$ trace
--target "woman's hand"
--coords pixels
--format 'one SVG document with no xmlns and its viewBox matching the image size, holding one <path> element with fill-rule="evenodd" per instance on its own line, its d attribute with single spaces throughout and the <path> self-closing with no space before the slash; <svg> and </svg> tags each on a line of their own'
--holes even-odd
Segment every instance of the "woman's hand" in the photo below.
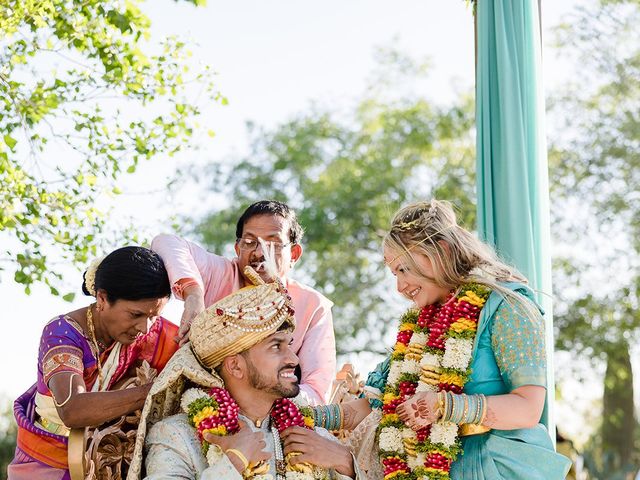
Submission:
<svg viewBox="0 0 640 480">
<path fill-rule="evenodd" d="M 351 431 L 357 427 L 359 423 L 371 413 L 371 408 L 369 402 L 366 398 L 362 398 L 341 404 L 343 419 L 343 429 Z"/>
<path fill-rule="evenodd" d="M 290 461 L 292 465 L 303 463 L 307 463 L 326 469 L 332 468 L 341 474 L 353 478 L 355 477 L 355 472 L 353 464 L 353 458 L 349 448 L 336 441 L 324 437 L 312 430 L 297 426 L 286 428 L 280 435 L 284 446 L 283 451 L 285 455 L 294 452 L 300 453 L 300 455 L 293 456 Z"/>
<path fill-rule="evenodd" d="M 438 395 L 434 392 L 418 392 L 410 398 L 397 407 L 396 412 L 401 420 L 414 430 L 419 430 L 433 423 L 440 418 L 441 414 L 438 407 Z"/>
<path fill-rule="evenodd" d="M 208 433 L 204 433 L 203 437 L 208 442 L 219 446 L 224 453 L 231 449 L 239 450 L 245 457 L 249 463 L 249 466 L 254 466 L 263 461 L 267 461 L 272 457 L 271 453 L 263 451 L 266 446 L 263 431 L 252 431 L 243 421 L 239 421 L 240 430 L 236 434 L 225 436 L 219 436 Z M 237 456 L 231 453 L 227 456 L 240 473 L 244 472 L 244 467 Z"/>
</svg>

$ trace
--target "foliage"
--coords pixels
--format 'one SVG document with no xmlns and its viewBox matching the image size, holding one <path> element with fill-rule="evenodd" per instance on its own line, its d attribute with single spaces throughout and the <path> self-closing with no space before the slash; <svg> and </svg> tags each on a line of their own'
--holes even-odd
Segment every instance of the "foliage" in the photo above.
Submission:
<svg viewBox="0 0 640 480">
<path fill-rule="evenodd" d="M 596 10 L 583 8 L 561 29 L 559 42 L 570 52 L 585 52 L 578 55 L 579 68 L 575 78 L 580 85 L 569 85 L 564 96 L 553 99 L 551 113 L 560 124 L 563 134 L 553 136 L 551 160 L 553 193 L 556 210 L 555 225 L 565 242 L 572 246 L 570 254 L 560 257 L 558 263 L 564 275 L 563 282 L 578 288 L 568 290 L 573 298 L 564 298 L 564 306 L 557 318 L 559 348 L 576 348 L 598 358 L 608 350 L 608 345 L 636 338 L 640 319 L 639 311 L 640 287 L 638 256 L 640 249 L 640 196 L 636 193 L 640 180 L 640 50 L 635 39 L 635 27 L 640 19 L 640 2 L 606 2 Z M 582 253 L 575 245 L 582 245 L 587 252 L 593 253 L 593 245 L 597 246 L 597 256 Z M 572 215 L 564 215 L 568 208 Z M 590 274 L 596 270 L 597 278 Z"/>
<path fill-rule="evenodd" d="M 561 285 L 555 315 L 557 348 L 574 351 L 593 361 L 607 361 L 603 422 L 592 443 L 609 457 L 615 458 L 604 467 L 608 475 L 613 475 L 614 466 L 621 469 L 638 451 L 629 440 L 636 425 L 633 403 L 633 377 L 630 364 L 619 357 L 628 354 L 629 344 L 638 341 L 640 329 L 640 199 L 637 188 L 640 182 L 640 48 L 637 42 L 637 26 L 640 21 L 640 2 L 619 0 L 594 3 L 581 7 L 558 29 L 558 45 L 574 64 L 573 82 L 550 102 L 552 118 L 557 124 L 552 135 L 551 166 L 556 231 L 564 254 L 557 258 L 555 285 Z M 625 437 L 625 442 L 614 440 L 618 436 Z"/>
<path fill-rule="evenodd" d="M 633 389 L 629 388 L 629 382 L 632 381 L 629 345 L 624 343 L 613 345 L 608 354 L 607 368 L 604 380 L 603 413 L 601 423 L 598 427 L 598 434 L 592 436 L 585 448 L 585 465 L 588 469 L 592 478 L 601 479 L 623 480 L 632 477 L 635 473 L 640 460 L 638 445 L 640 441 L 640 433 L 637 423 L 629 420 L 629 412 L 633 412 Z"/>
<path fill-rule="evenodd" d="M 6 478 L 7 467 L 12 460 L 15 454 L 17 427 L 13 415 L 12 405 L 5 397 L 0 397 L 0 479 Z"/>
<path fill-rule="evenodd" d="M 194 119 L 199 113 L 199 106 L 186 98 L 186 89 L 199 85 L 209 102 L 219 98 L 208 69 L 197 72 L 189 67 L 187 45 L 176 38 L 165 38 L 160 45 L 150 43 L 150 21 L 140 8 L 141 1 L 91 0 L 5 0 L 0 5 L 0 233 L 11 239 L 2 268 L 15 268 L 15 281 L 24 285 L 28 293 L 33 282 L 45 282 L 56 295 L 59 276 L 48 262 L 49 253 L 75 263 L 86 263 L 88 256 L 93 255 L 105 221 L 101 207 L 106 195 L 119 194 L 116 182 L 125 173 L 133 173 L 140 161 L 174 154 L 186 146 L 198 126 Z M 197 6 L 202 0 L 189 0 Z"/>
<path fill-rule="evenodd" d="M 470 200 L 474 197 L 473 112 L 471 99 L 467 94 L 451 105 L 439 106 L 424 98 L 382 99 L 378 90 L 363 97 L 351 112 L 313 111 L 300 115 L 270 131 L 253 129 L 251 153 L 238 161 L 228 170 L 216 170 L 209 187 L 233 199 L 232 208 L 214 212 L 199 225 L 198 230 L 207 246 L 214 251 L 220 251 L 233 240 L 235 223 L 241 211 L 250 203 L 258 199 L 273 198 L 285 201 L 295 209 L 306 232 L 304 240 L 305 253 L 296 274 L 318 288 L 335 302 L 334 315 L 339 349 L 350 351 L 373 347 L 365 341 L 377 340 L 386 327 L 392 327 L 389 312 L 382 308 L 382 301 L 392 288 L 384 279 L 384 271 L 381 252 L 381 236 L 387 227 L 394 212 L 401 204 L 434 196 L 450 199 L 459 206 L 462 222 L 473 225 L 475 212 Z M 387 75 L 415 74 L 423 70 L 407 63 L 407 59 L 388 51 L 379 57 L 394 62 L 386 69 Z M 375 80 L 378 89 L 387 84 L 384 78 Z M 360 341 L 352 341 L 360 333 Z"/>
</svg>

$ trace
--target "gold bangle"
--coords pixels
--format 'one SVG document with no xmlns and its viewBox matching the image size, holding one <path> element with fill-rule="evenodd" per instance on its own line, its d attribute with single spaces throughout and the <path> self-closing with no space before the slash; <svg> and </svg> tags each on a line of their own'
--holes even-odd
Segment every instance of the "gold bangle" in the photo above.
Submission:
<svg viewBox="0 0 640 480">
<path fill-rule="evenodd" d="M 482 425 L 484 422 L 486 418 L 488 407 L 488 399 L 487 397 L 483 395 L 484 399 L 482 407 L 482 412 L 480 420 L 478 423 L 478 424 Z"/>
<path fill-rule="evenodd" d="M 442 418 L 444 416 L 445 408 L 445 400 L 446 392 L 444 391 L 439 391 L 437 394 L 437 408 L 438 418 Z"/>
<path fill-rule="evenodd" d="M 242 472 L 243 471 L 244 471 L 249 467 L 249 463 L 245 455 L 240 451 L 236 449 L 231 448 L 226 450 L 225 453 L 226 454 L 232 453 L 236 455 L 240 460 L 243 464 Z"/>
</svg>

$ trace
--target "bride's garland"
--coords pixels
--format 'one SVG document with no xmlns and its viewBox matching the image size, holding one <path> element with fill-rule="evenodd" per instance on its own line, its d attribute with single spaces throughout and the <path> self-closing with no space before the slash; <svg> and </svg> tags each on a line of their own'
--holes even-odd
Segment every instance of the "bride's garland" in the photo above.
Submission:
<svg viewBox="0 0 640 480">
<path fill-rule="evenodd" d="M 181 404 L 181 409 L 188 415 L 189 423 L 196 428 L 197 434 L 202 444 L 203 451 L 210 466 L 220 459 L 218 450 L 209 448 L 210 444 L 204 439 L 204 433 L 210 433 L 220 436 L 235 434 L 239 429 L 239 422 L 238 417 L 239 407 L 226 389 L 213 387 L 208 392 L 200 388 L 192 388 L 183 393 Z M 287 480 L 319 480 L 328 478 L 328 471 L 306 463 L 292 465 L 289 461 L 300 453 L 292 452 L 283 458 L 282 447 L 279 433 L 292 426 L 298 426 L 314 430 L 314 417 L 313 410 L 307 406 L 300 406 L 288 399 L 280 399 L 275 401 L 271 412 L 272 434 L 274 438 L 277 476 L 279 478 L 283 477 Z M 239 456 L 245 465 L 245 469 L 242 473 L 243 478 L 254 480 L 273 480 L 272 475 L 268 474 L 270 464 L 261 462 L 257 465 L 251 465 L 240 451 L 234 449 L 226 450 Z"/>
<path fill-rule="evenodd" d="M 451 464 L 462 450 L 458 436 L 458 424 L 440 420 L 425 428 L 414 431 L 401 421 L 396 412 L 396 407 L 417 392 L 424 391 L 461 393 L 471 373 L 469 366 L 480 313 L 491 291 L 485 287 L 477 284 L 462 285 L 454 299 L 452 293 L 442 306 L 430 305 L 419 310 L 410 310 L 402 316 L 396 342 L 391 359 L 389 372 L 383 398 L 382 419 L 378 429 L 380 454 L 385 479 L 408 480 L 423 479 L 448 480 Z"/>
</svg>

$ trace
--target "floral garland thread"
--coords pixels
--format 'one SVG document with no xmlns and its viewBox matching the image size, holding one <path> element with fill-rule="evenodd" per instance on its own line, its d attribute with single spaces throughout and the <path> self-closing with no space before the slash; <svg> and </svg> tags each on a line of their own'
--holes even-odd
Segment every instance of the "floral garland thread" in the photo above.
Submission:
<svg viewBox="0 0 640 480">
<path fill-rule="evenodd" d="M 415 432 L 400 420 L 396 412 L 396 407 L 417 392 L 425 391 L 461 393 L 471 373 L 470 366 L 473 344 L 477 331 L 478 318 L 491 290 L 479 284 L 466 284 L 461 287 L 455 296 L 451 294 L 443 305 L 429 305 L 419 310 L 411 309 L 401 317 L 396 341 L 391 357 L 389 372 L 383 397 L 382 418 L 378 431 L 379 453 L 385 480 L 411 480 L 424 479 L 447 480 L 452 463 L 462 451 L 456 423 L 439 421 Z"/>
<path fill-rule="evenodd" d="M 188 416 L 189 423 L 196 428 L 197 435 L 202 444 L 203 451 L 210 465 L 220 460 L 220 449 L 209 449 L 210 445 L 204 438 L 204 433 L 210 433 L 221 436 L 235 434 L 239 429 L 239 407 L 226 389 L 214 387 L 208 391 L 198 388 L 191 388 L 184 392 L 181 402 L 181 408 Z M 279 433 L 292 426 L 299 426 L 313 430 L 315 425 L 313 409 L 307 406 L 299 406 L 288 399 L 277 399 L 271 411 L 272 428 L 274 432 L 274 440 L 280 444 Z M 293 452 L 288 454 L 284 460 L 284 473 L 286 480 L 311 480 L 328 478 L 328 472 L 315 466 L 305 463 L 293 465 L 289 461 L 300 453 Z M 273 480 L 273 476 L 267 473 L 269 469 L 269 463 L 255 466 L 249 466 L 242 474 L 244 478 L 250 478 L 254 480 Z"/>
</svg>

